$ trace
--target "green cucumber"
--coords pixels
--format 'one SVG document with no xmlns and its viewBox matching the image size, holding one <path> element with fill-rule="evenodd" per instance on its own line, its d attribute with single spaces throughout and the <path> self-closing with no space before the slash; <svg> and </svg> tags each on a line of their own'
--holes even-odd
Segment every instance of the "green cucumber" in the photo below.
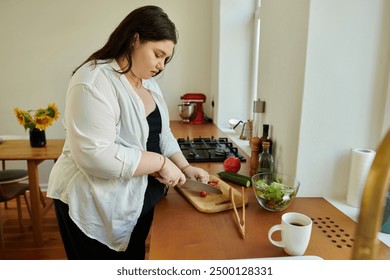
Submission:
<svg viewBox="0 0 390 280">
<path fill-rule="evenodd" d="M 251 177 L 237 173 L 232 172 L 228 171 L 221 171 L 223 172 L 219 172 L 218 174 L 222 173 L 223 176 L 225 174 L 234 176 L 249 180 L 251 180 Z"/>
<path fill-rule="evenodd" d="M 251 178 L 247 176 L 232 172 L 227 171 L 223 171 L 218 173 L 219 177 L 224 180 L 232 182 L 245 187 L 249 187 L 251 184 Z"/>
</svg>

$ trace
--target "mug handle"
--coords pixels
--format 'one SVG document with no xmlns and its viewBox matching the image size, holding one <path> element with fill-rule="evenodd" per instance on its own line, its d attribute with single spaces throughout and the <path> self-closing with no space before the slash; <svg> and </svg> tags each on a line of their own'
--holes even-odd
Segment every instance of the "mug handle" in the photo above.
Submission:
<svg viewBox="0 0 390 280">
<path fill-rule="evenodd" d="M 285 246 L 285 244 L 283 240 L 279 241 L 276 241 L 272 239 L 272 234 L 277 231 L 282 230 L 281 224 L 277 224 L 270 228 L 269 232 L 268 233 L 268 238 L 271 243 L 276 246 L 284 248 Z"/>
</svg>

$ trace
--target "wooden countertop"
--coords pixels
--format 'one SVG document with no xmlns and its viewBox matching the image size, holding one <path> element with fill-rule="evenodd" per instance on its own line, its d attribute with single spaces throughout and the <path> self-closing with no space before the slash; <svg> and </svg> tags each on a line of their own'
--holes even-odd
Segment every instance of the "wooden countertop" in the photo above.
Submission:
<svg viewBox="0 0 390 280">
<path fill-rule="evenodd" d="M 305 255 L 314 255 L 326 259 L 351 259 L 356 223 L 323 198 L 318 197 L 314 198 L 298 197 L 288 209 L 279 213 L 275 213 L 264 210 L 259 206 L 253 193 L 252 187 L 245 188 L 245 194 L 248 198 L 249 204 L 246 209 L 246 238 L 242 239 L 236 224 L 233 210 L 212 214 L 201 213 L 180 194 L 173 188 L 169 189 L 168 195 L 157 204 L 155 211 L 155 216 L 151 230 L 150 259 L 169 259 L 173 260 L 184 259 L 240 259 L 247 258 L 280 257 L 287 256 L 283 249 L 273 246 L 268 240 L 267 232 L 272 225 L 280 223 L 280 218 L 283 213 L 292 211 L 306 214 L 313 219 L 313 229 L 310 243 Z M 226 137 L 214 124 L 200 125 L 191 125 L 172 122 L 171 128 L 176 137 Z M 215 174 L 223 169 L 222 163 L 194 163 L 194 165 L 204 168 L 211 174 Z M 390 259 L 390 249 L 380 241 L 378 259 Z M 249 158 L 242 165 L 240 173 L 249 175 Z M 238 188 L 235 184 L 228 183 L 233 187 Z M 240 216 L 242 210 L 238 209 Z"/>
</svg>

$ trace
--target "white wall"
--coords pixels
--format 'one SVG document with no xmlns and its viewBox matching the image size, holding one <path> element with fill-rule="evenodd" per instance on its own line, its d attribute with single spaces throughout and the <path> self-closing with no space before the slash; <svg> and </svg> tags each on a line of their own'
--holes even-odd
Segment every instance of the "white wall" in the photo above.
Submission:
<svg viewBox="0 0 390 280">
<path fill-rule="evenodd" d="M 303 184 L 308 187 L 304 194 L 310 195 L 319 193 L 325 195 L 332 194 L 339 197 L 345 196 L 347 190 L 350 153 L 350 148 L 366 148 L 375 150 L 381 138 L 384 115 L 384 105 L 386 101 L 388 76 L 390 41 L 390 29 L 389 20 L 390 14 L 389 1 L 380 0 L 372 1 L 357 0 L 329 1 L 311 0 L 311 6 L 308 49 L 302 117 L 297 168 L 297 173 L 303 180 Z M 318 186 L 322 187 L 321 191 L 317 190 Z"/>
<path fill-rule="evenodd" d="M 252 107 L 251 87 L 252 55 L 252 43 L 254 19 L 255 0 L 213 0 L 213 31 L 219 33 L 213 33 L 213 64 L 212 95 L 215 105 L 213 117 L 215 122 L 220 128 L 228 128 L 228 120 L 233 118 L 240 119 L 244 121 L 251 117 Z"/>
<path fill-rule="evenodd" d="M 277 0 L 269 1 L 263 0 L 261 7 L 261 18 L 259 86 L 259 98 L 266 101 L 265 112 L 262 117 L 262 121 L 271 125 L 271 133 L 274 143 L 273 151 L 275 159 L 275 168 L 280 172 L 291 174 L 296 174 L 296 162 L 298 155 L 299 132 L 301 119 L 301 111 L 305 74 L 306 50 L 310 0 L 297 0 L 293 1 Z"/>
<path fill-rule="evenodd" d="M 375 149 L 389 125 L 389 112 L 385 112 L 385 105 L 389 111 L 389 87 L 390 15 L 390 2 L 385 0 L 366 1 L 362 0 L 314 0 L 308 1 L 262 0 L 260 70 L 260 96 L 266 100 L 266 112 L 263 119 L 273 126 L 272 135 L 277 143 L 276 159 L 279 163 L 278 168 L 287 173 L 295 174 L 301 182 L 300 196 L 322 196 L 345 197 L 347 192 L 350 148 L 364 148 Z"/>
<path fill-rule="evenodd" d="M 176 25 L 179 32 L 179 40 L 174 58 L 160 77 L 158 81 L 168 103 L 171 119 L 180 119 L 177 106 L 180 102 L 180 96 L 187 92 L 202 92 L 210 97 L 211 45 L 211 2 L 207 0 L 157 0 L 153 1 L 119 0 L 112 1 L 98 0 L 69 0 L 65 1 L 55 0 L 38 0 L 30 1 L 17 0 L 13 1 L 0 1 L 0 60 L 2 64 L 0 71 L 0 135 L 25 135 L 24 128 L 19 125 L 12 108 L 33 109 L 45 106 L 53 101 L 58 105 L 60 112 L 64 112 L 65 94 L 72 70 L 88 57 L 93 52 L 103 46 L 111 32 L 130 11 L 137 7 L 149 4 L 158 5 L 164 9 Z M 64 132 L 60 120 L 46 130 L 47 138 L 64 138 Z M 41 182 L 45 184 L 52 162 L 44 162 L 40 167 Z M 209 115 L 211 98 L 208 98 L 205 108 Z"/>
</svg>

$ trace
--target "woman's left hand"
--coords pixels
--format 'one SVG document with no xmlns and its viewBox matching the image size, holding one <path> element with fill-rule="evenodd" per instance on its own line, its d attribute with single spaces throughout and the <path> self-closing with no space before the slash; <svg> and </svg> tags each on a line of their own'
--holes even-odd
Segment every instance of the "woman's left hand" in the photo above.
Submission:
<svg viewBox="0 0 390 280">
<path fill-rule="evenodd" d="M 186 168 L 183 173 L 185 174 L 187 178 L 199 181 L 206 184 L 209 182 L 209 174 L 204 169 L 193 166 L 190 166 Z"/>
</svg>

